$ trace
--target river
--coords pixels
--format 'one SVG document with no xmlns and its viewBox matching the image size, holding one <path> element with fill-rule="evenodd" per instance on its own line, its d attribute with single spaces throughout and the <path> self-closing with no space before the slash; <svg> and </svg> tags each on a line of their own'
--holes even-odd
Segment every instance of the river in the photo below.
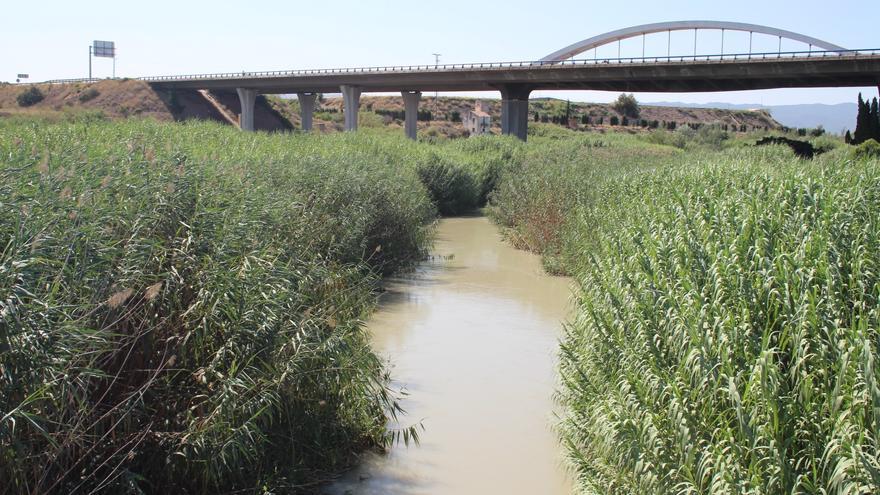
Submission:
<svg viewBox="0 0 880 495">
<path fill-rule="evenodd" d="M 570 481 L 561 465 L 561 447 L 553 431 L 556 352 L 562 324 L 570 308 L 570 279 L 544 275 L 538 256 L 514 249 L 502 241 L 497 229 L 485 216 L 441 219 L 431 258 L 410 275 L 391 280 L 368 324 L 375 351 L 390 361 L 396 386 L 405 388 L 403 424 L 423 423 L 420 446 L 395 446 L 386 454 L 367 454 L 359 465 L 324 491 L 337 495 L 454 494 L 570 494 Z"/>
</svg>

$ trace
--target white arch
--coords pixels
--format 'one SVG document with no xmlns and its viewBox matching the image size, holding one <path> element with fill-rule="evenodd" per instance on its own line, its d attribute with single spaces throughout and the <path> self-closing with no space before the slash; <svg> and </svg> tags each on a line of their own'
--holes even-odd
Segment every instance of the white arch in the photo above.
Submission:
<svg viewBox="0 0 880 495">
<path fill-rule="evenodd" d="M 544 57 L 540 61 L 551 62 L 563 61 L 585 51 L 613 42 L 646 34 L 661 32 L 700 29 L 709 29 L 743 31 L 771 35 L 806 43 L 830 51 L 842 51 L 846 48 L 811 37 L 797 33 L 765 26 L 743 23 L 716 21 L 675 21 L 640 25 L 609 32 L 584 40 L 561 49 Z"/>
</svg>

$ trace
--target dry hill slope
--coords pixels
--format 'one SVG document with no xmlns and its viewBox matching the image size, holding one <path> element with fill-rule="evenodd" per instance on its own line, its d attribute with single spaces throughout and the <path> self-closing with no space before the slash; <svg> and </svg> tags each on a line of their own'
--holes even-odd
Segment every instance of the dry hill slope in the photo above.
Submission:
<svg viewBox="0 0 880 495">
<path fill-rule="evenodd" d="M 32 115 L 56 118 L 87 112 L 100 113 L 111 120 L 135 116 L 154 118 L 161 121 L 181 121 L 191 119 L 211 120 L 236 125 L 240 109 L 237 96 L 233 93 L 223 93 L 210 95 L 194 90 L 160 91 L 154 89 L 143 81 L 122 79 L 100 81 L 95 83 L 49 84 L 34 84 L 44 96 L 43 100 L 31 106 L 21 107 L 16 100 L 18 96 L 31 85 L 0 85 L 0 116 L 23 115 Z M 264 98 L 257 98 L 255 127 L 260 130 L 291 130 L 291 124 L 274 110 Z"/>
<path fill-rule="evenodd" d="M 96 83 L 40 84 L 36 85 L 45 96 L 43 100 L 29 107 L 20 107 L 16 100 L 17 96 L 27 89 L 28 85 L 0 85 L 0 117 L 21 114 L 61 117 L 82 112 L 98 112 L 111 119 L 139 116 L 149 117 L 164 121 L 200 119 L 236 124 L 240 110 L 239 97 L 233 92 L 202 92 L 194 90 L 158 91 L 141 81 L 121 79 L 100 81 Z M 764 110 L 735 110 L 704 108 L 685 108 L 658 106 L 642 106 L 639 119 L 628 121 L 630 131 L 651 127 L 672 128 L 684 125 L 713 124 L 734 131 L 773 130 L 783 127 Z M 608 104 L 574 103 L 546 98 L 535 98 L 530 103 L 530 119 L 557 123 L 584 130 L 601 130 L 622 119 Z M 443 135 L 453 137 L 465 136 L 466 132 L 460 121 L 461 117 L 474 106 L 477 100 L 472 98 L 424 96 L 420 106 L 420 129 L 426 136 Z M 301 126 L 297 100 L 268 96 L 258 98 L 255 113 L 255 125 L 258 130 L 287 131 Z M 363 96 L 361 126 L 402 126 L 403 108 L 402 98 L 394 96 Z M 316 109 L 315 130 L 329 132 L 342 130 L 342 98 L 321 98 Z M 500 132 L 500 99 L 486 99 L 493 118 L 494 132 Z"/>
</svg>

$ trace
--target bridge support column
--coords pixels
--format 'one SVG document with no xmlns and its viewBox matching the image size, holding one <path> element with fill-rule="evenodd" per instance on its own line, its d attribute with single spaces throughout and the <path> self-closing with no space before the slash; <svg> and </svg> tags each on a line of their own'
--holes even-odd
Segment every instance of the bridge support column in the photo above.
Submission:
<svg viewBox="0 0 880 495">
<path fill-rule="evenodd" d="M 297 97 L 301 110 L 301 126 L 303 131 L 312 131 L 313 116 L 316 98 L 317 97 L 316 93 L 297 93 Z"/>
<path fill-rule="evenodd" d="M 421 92 L 402 91 L 405 109 L 405 136 L 413 140 L 417 139 L 417 130 L 418 108 Z"/>
<path fill-rule="evenodd" d="M 501 118 L 502 134 L 515 136 L 524 142 L 527 138 L 527 131 L 529 116 L 529 110 L 528 105 L 531 88 L 524 85 L 509 85 L 501 87 L 502 101 L 502 114 Z"/>
<path fill-rule="evenodd" d="M 240 101 L 241 110 L 239 122 L 240 129 L 244 131 L 254 131 L 254 110 L 257 91 L 253 89 L 237 88 L 237 91 Z"/>
<path fill-rule="evenodd" d="M 358 113 L 359 111 L 361 90 L 358 86 L 342 85 L 341 84 L 340 89 L 343 95 L 344 105 L 344 131 L 352 131 L 357 130 L 358 122 Z"/>
</svg>

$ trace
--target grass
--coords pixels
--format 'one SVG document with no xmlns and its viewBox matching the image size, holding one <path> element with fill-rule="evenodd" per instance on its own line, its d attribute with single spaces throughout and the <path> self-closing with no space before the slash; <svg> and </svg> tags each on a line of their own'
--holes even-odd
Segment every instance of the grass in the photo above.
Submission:
<svg viewBox="0 0 880 495">
<path fill-rule="evenodd" d="M 876 493 L 880 487 L 880 369 L 875 358 L 880 350 L 877 268 L 880 258 L 880 161 L 850 159 L 842 148 L 810 161 L 795 159 L 787 148 L 749 148 L 733 142 L 717 153 L 708 145 L 677 152 L 644 146 L 636 137 L 533 140 L 517 173 L 503 177 L 489 209 L 515 243 L 544 254 L 550 268 L 573 274 L 579 288 L 576 313 L 563 338 L 560 357 L 561 389 L 558 396 L 566 411 L 559 430 L 581 492 L 620 494 L 750 493 Z"/>
</svg>

